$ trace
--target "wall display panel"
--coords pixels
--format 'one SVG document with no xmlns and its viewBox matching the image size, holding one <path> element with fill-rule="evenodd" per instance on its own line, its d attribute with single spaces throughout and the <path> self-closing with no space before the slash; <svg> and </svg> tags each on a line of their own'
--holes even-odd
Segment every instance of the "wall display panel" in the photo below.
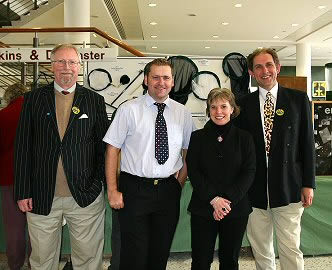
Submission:
<svg viewBox="0 0 332 270">
<path fill-rule="evenodd" d="M 332 175 L 332 101 L 314 101 L 312 103 L 312 107 L 314 130 L 315 145 L 316 155 L 316 175 Z"/>
<path fill-rule="evenodd" d="M 144 90 L 142 86 L 144 77 L 143 72 L 145 65 L 154 59 L 153 57 L 121 58 L 114 62 L 88 62 L 84 83 L 86 87 L 97 92 L 105 97 L 106 109 L 110 119 L 112 114 L 119 105 L 129 99 L 142 95 Z M 217 77 L 221 87 L 230 88 L 230 82 L 228 77 L 222 71 L 222 58 L 193 58 L 190 59 L 196 64 L 199 72 L 206 71 L 213 73 L 214 75 L 203 73 L 198 81 L 198 77 L 193 81 L 195 92 L 188 95 L 188 99 L 185 105 L 191 112 L 197 128 L 202 128 L 207 120 L 205 111 L 206 109 L 206 100 L 207 95 L 211 89 L 217 86 L 215 77 Z M 128 76 L 129 82 L 125 84 L 121 84 L 120 80 L 124 75 Z M 202 88 L 196 85 L 201 82 Z"/>
</svg>

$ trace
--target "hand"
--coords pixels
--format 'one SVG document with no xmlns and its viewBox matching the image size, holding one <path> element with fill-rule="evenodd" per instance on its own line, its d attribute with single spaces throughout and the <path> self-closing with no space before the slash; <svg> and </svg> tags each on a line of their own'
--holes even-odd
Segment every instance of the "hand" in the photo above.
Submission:
<svg viewBox="0 0 332 270">
<path fill-rule="evenodd" d="M 179 183 L 179 184 L 181 187 L 182 189 L 184 186 L 185 182 L 186 181 L 182 182 L 181 181 L 177 179 L 177 180 Z"/>
<path fill-rule="evenodd" d="M 223 219 L 226 215 L 223 211 L 219 211 L 215 210 L 214 209 L 213 216 L 216 221 L 219 221 Z"/>
<path fill-rule="evenodd" d="M 306 208 L 310 207 L 312 204 L 314 195 L 313 188 L 305 187 L 303 187 L 301 191 L 301 199 L 303 207 Z"/>
<path fill-rule="evenodd" d="M 230 208 L 231 201 L 228 200 L 224 198 L 220 197 L 217 197 L 212 200 L 211 204 L 216 211 L 219 212 L 223 212 L 224 215 L 227 215 L 231 210 L 231 206 Z"/>
<path fill-rule="evenodd" d="M 123 196 L 124 195 L 120 192 L 116 190 L 112 190 L 114 191 L 108 191 L 108 198 L 110 206 L 115 209 L 120 209 L 124 207 Z"/>
<path fill-rule="evenodd" d="M 29 199 L 18 200 L 17 202 L 19 209 L 23 212 L 28 212 L 32 211 L 33 207 L 32 206 L 32 198 L 27 198 Z"/>
</svg>

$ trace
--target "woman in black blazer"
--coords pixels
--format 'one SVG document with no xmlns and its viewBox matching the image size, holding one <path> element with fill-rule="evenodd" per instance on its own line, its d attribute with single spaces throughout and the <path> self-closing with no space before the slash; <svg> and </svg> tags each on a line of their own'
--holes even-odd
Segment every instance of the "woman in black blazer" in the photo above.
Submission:
<svg viewBox="0 0 332 270">
<path fill-rule="evenodd" d="M 210 119 L 203 128 L 192 133 L 186 160 L 188 168 L 188 175 L 193 187 L 192 197 L 188 209 L 191 214 L 192 270 L 209 270 L 213 259 L 216 238 L 219 233 L 219 269 L 228 270 L 238 269 L 238 259 L 243 237 L 246 227 L 249 214 L 252 210 L 248 199 L 247 192 L 253 181 L 255 173 L 255 153 L 253 139 L 249 133 L 234 126 L 231 119 L 239 115 L 239 108 L 235 103 L 234 93 L 227 89 L 215 88 L 209 93 L 207 101 L 207 113 Z"/>
</svg>

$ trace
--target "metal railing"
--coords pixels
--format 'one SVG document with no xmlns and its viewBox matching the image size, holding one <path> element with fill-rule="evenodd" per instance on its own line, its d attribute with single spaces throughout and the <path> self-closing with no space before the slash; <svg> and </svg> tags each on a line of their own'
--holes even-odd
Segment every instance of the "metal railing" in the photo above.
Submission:
<svg viewBox="0 0 332 270">
<path fill-rule="evenodd" d="M 130 46 L 124 42 L 110 36 L 105 32 L 95 27 L 63 27 L 61 28 L 9 28 L 11 29 L 5 28 L 0 28 L 0 33 L 55 33 L 81 33 L 85 32 L 94 33 L 109 41 L 113 43 L 136 56 L 144 57 L 145 55 L 139 51 Z"/>
<path fill-rule="evenodd" d="M 42 5 L 48 4 L 48 0 L 4 0 L 0 2 L 0 26 L 10 26 L 12 21 L 16 21 L 20 19 L 22 15 L 27 15 L 29 14 L 31 10 L 35 10 L 37 9 Z"/>
<path fill-rule="evenodd" d="M 48 84 L 49 82 L 53 81 L 53 74 L 51 71 L 51 64 L 39 62 L 40 63 L 13 63 L 9 62 L 5 63 L 3 62 L 0 66 L 0 89 L 3 89 L 16 82 L 21 82 L 24 84 L 33 88 L 33 86 L 38 84 L 40 86 L 44 84 Z M 123 42 L 110 36 L 97 28 L 93 27 L 69 27 L 65 28 L 0 28 L 0 33 L 34 33 L 35 37 L 37 33 L 42 33 L 75 32 L 79 33 L 86 32 L 94 33 L 102 37 L 108 41 L 113 43 L 136 56 L 143 57 L 146 56 L 139 51 Z M 34 73 L 33 70 L 35 65 L 38 65 L 39 72 L 38 77 L 34 77 Z M 0 48 L 6 48 L 11 47 L 8 45 L 0 42 Z M 79 74 L 78 82 L 81 83 L 83 82 L 83 74 Z"/>
</svg>

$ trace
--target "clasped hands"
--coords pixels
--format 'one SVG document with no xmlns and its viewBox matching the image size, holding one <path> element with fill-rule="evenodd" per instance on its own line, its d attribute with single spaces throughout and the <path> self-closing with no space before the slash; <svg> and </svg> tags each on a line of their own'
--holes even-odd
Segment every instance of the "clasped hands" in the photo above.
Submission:
<svg viewBox="0 0 332 270">
<path fill-rule="evenodd" d="M 228 214 L 230 213 L 231 209 L 230 205 L 231 203 L 230 201 L 224 198 L 218 196 L 214 198 L 210 203 L 214 209 L 213 216 L 216 221 L 220 221 L 222 219 Z"/>
</svg>

